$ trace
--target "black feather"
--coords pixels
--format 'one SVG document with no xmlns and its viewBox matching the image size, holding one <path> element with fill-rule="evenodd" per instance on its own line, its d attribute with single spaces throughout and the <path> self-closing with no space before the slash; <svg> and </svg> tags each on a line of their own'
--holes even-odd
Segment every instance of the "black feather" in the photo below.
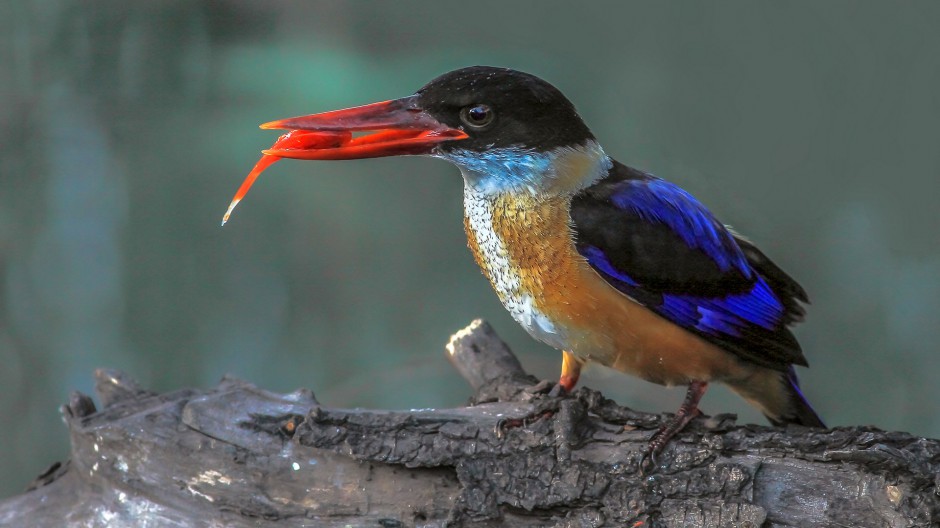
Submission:
<svg viewBox="0 0 940 528">
<path fill-rule="evenodd" d="M 615 162 L 607 177 L 576 195 L 572 201 L 571 215 L 578 250 L 608 283 L 658 314 L 749 362 L 780 371 L 787 371 L 792 364 L 807 365 L 800 346 L 787 326 L 802 318 L 807 297 L 803 289 L 751 243 L 732 233 L 692 197 L 677 187 L 643 172 Z"/>
</svg>

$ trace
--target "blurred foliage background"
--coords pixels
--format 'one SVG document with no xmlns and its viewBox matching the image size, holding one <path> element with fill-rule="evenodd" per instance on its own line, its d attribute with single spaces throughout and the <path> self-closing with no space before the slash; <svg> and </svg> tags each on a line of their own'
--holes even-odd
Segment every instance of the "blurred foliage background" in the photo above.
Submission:
<svg viewBox="0 0 940 528">
<path fill-rule="evenodd" d="M 556 377 L 561 355 L 533 342 L 505 313 L 466 251 L 461 219 L 461 181 L 457 170 L 441 161 L 415 158 L 316 163 L 285 161 L 266 172 L 224 229 L 218 223 L 234 191 L 275 133 L 257 130 L 260 122 L 407 95 L 441 72 L 473 64 L 503 65 L 535 73 L 555 83 L 573 100 L 611 155 L 683 185 L 800 279 L 814 298 L 807 322 L 796 329 L 813 368 L 801 372 L 808 395 L 831 425 L 868 424 L 940 437 L 940 324 L 940 147 L 940 5 L 935 2 L 466 2 L 150 1 L 6 0 L 0 8 L 0 497 L 16 493 L 52 462 L 68 457 L 68 442 L 57 411 L 73 389 L 90 392 L 94 367 L 122 368 L 154 391 L 211 386 L 227 372 L 280 392 L 310 386 L 325 405 L 393 408 L 459 406 L 470 392 L 442 356 L 448 335 L 480 315 L 491 321 L 534 374 Z M 674 410 L 683 395 L 595 367 L 582 380 L 622 402 L 646 410 Z M 745 421 L 764 420 L 723 388 L 706 397 L 707 412 L 739 412 Z"/>
</svg>

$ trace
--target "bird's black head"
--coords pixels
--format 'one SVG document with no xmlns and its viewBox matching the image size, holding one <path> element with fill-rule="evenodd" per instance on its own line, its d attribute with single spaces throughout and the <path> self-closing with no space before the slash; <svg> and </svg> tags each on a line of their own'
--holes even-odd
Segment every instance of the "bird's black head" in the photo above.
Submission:
<svg viewBox="0 0 940 528">
<path fill-rule="evenodd" d="M 459 166 L 469 189 L 482 193 L 525 192 L 534 193 L 573 193 L 606 174 L 611 162 L 569 100 L 554 86 L 532 75 L 509 69 L 477 66 L 452 71 L 433 80 L 412 96 L 356 107 L 264 123 L 261 128 L 286 129 L 292 131 L 278 139 L 273 148 L 263 152 L 272 158 L 327 159 L 335 160 L 402 155 L 426 155 L 445 159 Z M 364 136 L 354 137 L 353 132 L 371 132 Z M 245 182 L 248 187 L 253 179 L 254 171 Z"/>
<path fill-rule="evenodd" d="M 542 152 L 584 144 L 595 138 L 577 113 L 571 102 L 555 87 L 536 76 L 506 68 L 475 66 L 448 72 L 431 81 L 416 93 L 416 104 L 444 125 L 464 131 L 470 137 L 464 140 L 437 145 L 437 149 L 442 152 L 454 149 L 482 152 L 489 149 L 513 147 Z"/>
</svg>

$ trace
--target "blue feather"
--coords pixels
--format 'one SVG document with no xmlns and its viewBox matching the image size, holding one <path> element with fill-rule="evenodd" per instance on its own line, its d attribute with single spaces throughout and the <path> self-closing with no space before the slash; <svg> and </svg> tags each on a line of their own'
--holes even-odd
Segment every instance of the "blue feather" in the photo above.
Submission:
<svg viewBox="0 0 940 528">
<path fill-rule="evenodd" d="M 748 292 L 711 298 L 674 294 L 662 294 L 661 314 L 684 327 L 693 327 L 703 332 L 715 335 L 741 336 L 741 330 L 753 325 L 769 330 L 776 328 L 785 316 L 785 310 L 783 304 L 771 290 L 762 277 L 757 277 L 757 281 Z"/>
<path fill-rule="evenodd" d="M 747 292 L 709 298 L 700 296 L 666 293 L 661 294 L 661 301 L 650 308 L 669 320 L 686 328 L 694 328 L 702 332 L 717 336 L 723 335 L 740 337 L 742 329 L 755 325 L 771 331 L 783 320 L 785 309 L 781 301 L 772 291 L 762 276 L 757 276 L 755 283 Z M 649 292 L 644 293 L 643 287 L 628 275 L 614 267 L 602 250 L 594 246 L 584 246 L 581 250 L 590 265 L 615 281 L 621 291 L 634 298 L 649 298 Z"/>
<path fill-rule="evenodd" d="M 626 274 L 616 269 L 602 250 L 594 246 L 585 246 L 580 250 L 582 254 L 592 266 L 606 274 L 630 286 L 639 286 L 636 282 Z"/>
<path fill-rule="evenodd" d="M 806 365 L 799 344 L 787 327 L 804 313 L 797 301 L 806 299 L 802 289 L 749 243 L 743 242 L 688 193 L 672 184 L 616 162 L 608 177 L 574 197 L 571 212 L 576 248 L 586 261 L 609 285 L 660 316 L 747 361 L 778 370 L 793 364 Z"/>
<path fill-rule="evenodd" d="M 658 179 L 633 181 L 611 196 L 611 201 L 620 208 L 631 211 L 646 221 L 662 223 L 671 228 L 689 247 L 701 250 L 714 260 L 721 271 L 737 270 L 750 279 L 752 272 L 745 256 L 727 229 L 712 216 L 710 212 L 691 195 L 674 184 Z"/>
<path fill-rule="evenodd" d="M 492 192 L 506 192 L 526 188 L 537 188 L 540 180 L 552 169 L 553 156 L 549 153 L 520 148 L 493 148 L 483 152 L 470 151 L 459 149 L 455 149 L 439 155 L 465 169 L 471 178 L 471 182 L 482 190 Z"/>
</svg>

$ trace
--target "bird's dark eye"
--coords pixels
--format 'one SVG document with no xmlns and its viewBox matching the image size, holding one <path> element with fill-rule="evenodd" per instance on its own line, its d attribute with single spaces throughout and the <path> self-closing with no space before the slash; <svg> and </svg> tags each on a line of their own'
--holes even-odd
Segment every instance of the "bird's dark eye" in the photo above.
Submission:
<svg viewBox="0 0 940 528">
<path fill-rule="evenodd" d="M 481 128 L 485 127 L 491 123 L 495 117 L 495 113 L 489 105 L 481 104 L 476 104 L 462 108 L 460 116 L 463 122 L 473 128 Z"/>
</svg>

